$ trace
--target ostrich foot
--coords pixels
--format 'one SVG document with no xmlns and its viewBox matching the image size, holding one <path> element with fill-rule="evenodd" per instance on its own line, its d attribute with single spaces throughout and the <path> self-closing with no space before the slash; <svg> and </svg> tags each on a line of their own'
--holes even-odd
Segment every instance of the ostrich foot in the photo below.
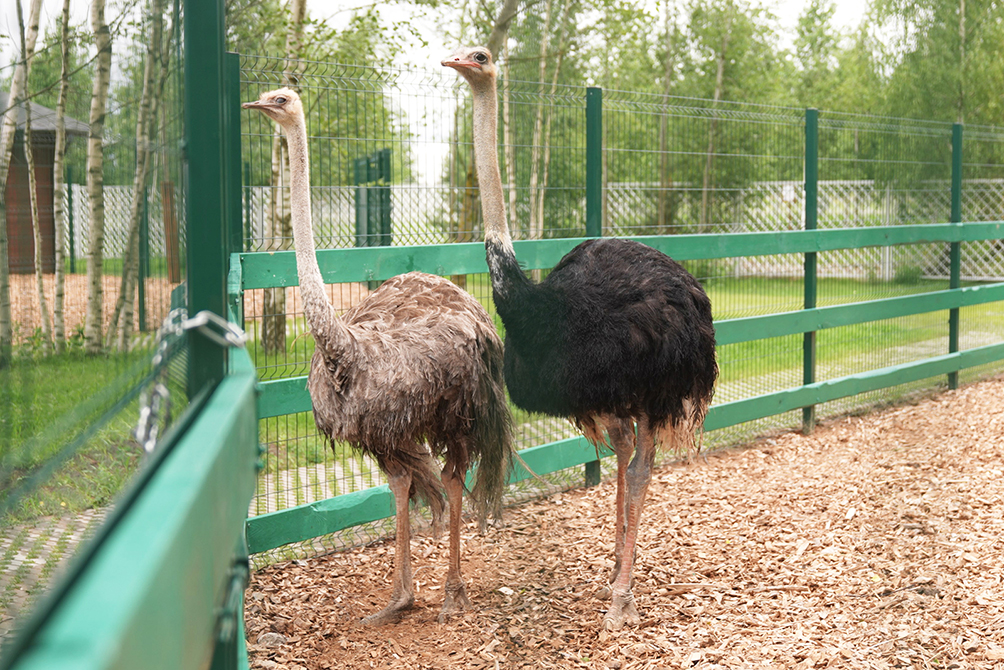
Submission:
<svg viewBox="0 0 1004 670">
<path fill-rule="evenodd" d="M 458 585 L 447 585 L 445 589 L 445 594 L 444 601 L 441 612 L 438 619 L 439 623 L 443 623 L 451 616 L 471 607 L 470 601 L 466 593 L 464 585 L 462 583 Z"/>
<path fill-rule="evenodd" d="M 366 617 L 361 620 L 362 625 L 375 626 L 396 623 L 401 620 L 403 612 L 410 609 L 414 606 L 414 600 L 413 596 L 407 596 L 394 599 L 382 610 Z"/>
<path fill-rule="evenodd" d="M 602 600 L 607 600 L 611 598 L 612 594 L 612 589 L 609 584 L 605 584 L 598 589 L 595 594 L 595 598 Z"/>
<path fill-rule="evenodd" d="M 632 593 L 630 592 L 624 595 L 613 593 L 613 601 L 603 620 L 603 629 L 609 631 L 616 631 L 621 629 L 625 623 L 629 625 L 636 625 L 640 623 L 641 617 L 636 607 Z"/>
</svg>

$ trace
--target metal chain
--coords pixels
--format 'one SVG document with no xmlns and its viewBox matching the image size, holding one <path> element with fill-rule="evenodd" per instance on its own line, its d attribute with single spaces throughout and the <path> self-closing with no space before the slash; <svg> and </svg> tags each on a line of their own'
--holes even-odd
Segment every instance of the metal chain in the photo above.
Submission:
<svg viewBox="0 0 1004 670">
<path fill-rule="evenodd" d="M 141 394 L 139 419 L 133 434 L 146 453 L 152 453 L 156 446 L 159 435 L 162 414 L 166 424 L 170 422 L 171 397 L 167 383 L 168 363 L 187 332 L 196 329 L 206 337 L 223 347 L 243 347 L 247 337 L 243 330 L 210 311 L 201 311 L 189 319 L 185 308 L 177 308 L 168 313 L 156 335 L 156 347 L 151 362 L 154 377 L 152 382 Z"/>
</svg>

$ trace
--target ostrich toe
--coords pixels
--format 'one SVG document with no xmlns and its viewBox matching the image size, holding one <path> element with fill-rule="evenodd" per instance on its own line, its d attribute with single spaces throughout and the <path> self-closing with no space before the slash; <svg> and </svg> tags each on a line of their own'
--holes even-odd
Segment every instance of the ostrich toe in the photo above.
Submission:
<svg viewBox="0 0 1004 670">
<path fill-rule="evenodd" d="M 414 605 L 414 597 L 406 597 L 393 600 L 382 610 L 362 619 L 361 624 L 369 626 L 377 626 L 387 624 L 396 623 L 400 621 L 404 611 L 411 609 Z"/>
<path fill-rule="evenodd" d="M 616 631 L 621 629 L 624 624 L 633 625 L 638 625 L 641 621 L 641 617 L 635 604 L 633 594 L 629 592 L 625 595 L 613 593 L 613 601 L 603 620 L 603 630 Z"/>
<path fill-rule="evenodd" d="M 439 623 L 444 623 L 451 615 L 459 613 L 472 606 L 466 592 L 464 585 L 462 583 L 458 585 L 447 585 L 445 591 L 444 603 L 439 618 Z"/>
</svg>

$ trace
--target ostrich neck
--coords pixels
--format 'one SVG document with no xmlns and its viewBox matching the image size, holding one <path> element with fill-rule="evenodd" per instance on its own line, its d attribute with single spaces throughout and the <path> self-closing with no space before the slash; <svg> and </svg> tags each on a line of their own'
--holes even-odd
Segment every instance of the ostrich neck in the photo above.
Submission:
<svg viewBox="0 0 1004 670">
<path fill-rule="evenodd" d="M 501 177 L 497 155 L 497 99 L 496 88 L 493 82 L 487 86 L 472 88 L 474 105 L 473 120 L 474 150 L 480 189 L 482 212 L 484 221 L 486 242 L 494 242 L 511 251 L 512 247 L 511 238 L 507 225 Z"/>
<path fill-rule="evenodd" d="M 291 217 L 300 291 L 303 300 L 306 319 L 315 337 L 329 337 L 338 321 L 334 311 L 327 299 L 321 274 L 317 261 L 312 233 L 309 166 L 305 121 L 300 118 L 285 129 L 288 143 L 290 166 Z"/>
</svg>

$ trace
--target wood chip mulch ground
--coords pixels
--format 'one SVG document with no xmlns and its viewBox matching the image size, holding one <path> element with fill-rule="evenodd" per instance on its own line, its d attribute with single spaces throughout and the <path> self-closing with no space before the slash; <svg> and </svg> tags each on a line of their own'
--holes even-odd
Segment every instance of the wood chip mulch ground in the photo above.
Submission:
<svg viewBox="0 0 1004 670">
<path fill-rule="evenodd" d="M 833 420 L 809 435 L 787 434 L 656 471 L 643 520 L 634 591 L 643 616 L 643 624 L 611 634 L 600 630 L 606 602 L 593 597 L 612 565 L 614 485 L 608 483 L 507 509 L 506 526 L 479 537 L 474 523 L 467 525 L 463 570 L 474 609 L 442 625 L 437 622 L 447 561 L 447 542 L 419 536 L 412 544 L 418 593 L 416 606 L 400 623 L 376 628 L 361 627 L 359 617 L 381 609 L 389 597 L 393 545 L 388 542 L 313 559 L 274 565 L 253 574 L 246 596 L 246 624 L 252 668 L 719 668 L 1004 668 L 1004 380 L 998 379 L 871 415 Z"/>
</svg>

